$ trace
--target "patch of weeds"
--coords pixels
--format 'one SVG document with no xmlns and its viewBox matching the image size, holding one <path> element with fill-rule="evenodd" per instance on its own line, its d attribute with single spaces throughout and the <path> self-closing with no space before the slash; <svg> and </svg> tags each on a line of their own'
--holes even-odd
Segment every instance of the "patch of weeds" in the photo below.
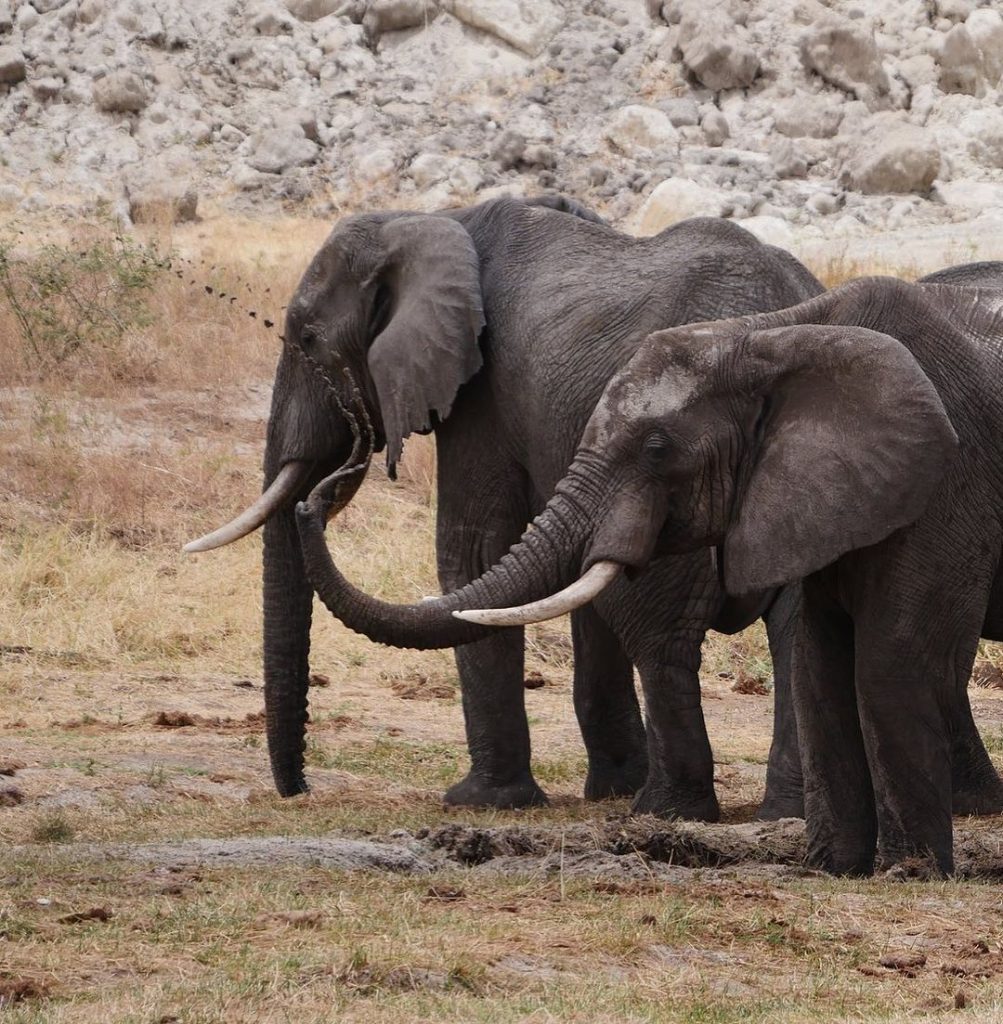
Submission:
<svg viewBox="0 0 1003 1024">
<path fill-rule="evenodd" d="M 166 785 L 167 779 L 167 774 L 163 765 L 156 764 L 151 766 L 147 774 L 146 783 L 149 787 L 157 789 L 162 788 Z"/>
<path fill-rule="evenodd" d="M 981 731 L 982 738 L 987 751 L 991 754 L 1003 754 L 1003 731 L 996 729 L 986 729 Z"/>
<path fill-rule="evenodd" d="M 37 819 L 31 830 L 31 841 L 38 843 L 64 843 L 69 842 L 74 838 L 75 829 L 62 811 L 57 809 L 44 814 Z"/>
<path fill-rule="evenodd" d="M 16 255 L 12 241 L 0 241 L 0 292 L 11 309 L 32 362 L 44 372 L 58 368 L 77 355 L 87 357 L 97 350 L 118 349 L 129 332 L 153 323 L 147 297 L 159 275 L 167 270 L 170 261 L 154 247 L 116 235 L 62 245 L 46 244 L 29 256 Z"/>
</svg>

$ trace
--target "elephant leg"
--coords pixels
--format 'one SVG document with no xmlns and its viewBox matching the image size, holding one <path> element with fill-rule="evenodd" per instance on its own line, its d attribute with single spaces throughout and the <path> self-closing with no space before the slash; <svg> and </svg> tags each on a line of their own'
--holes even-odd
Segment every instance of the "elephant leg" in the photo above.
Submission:
<svg viewBox="0 0 1003 1024">
<path fill-rule="evenodd" d="M 852 619 L 832 600 L 817 577 L 803 581 L 801 614 L 797 619 L 791 669 L 791 684 L 804 777 L 804 798 L 808 863 L 836 874 L 871 874 L 873 867 L 877 835 L 877 822 L 871 778 L 858 716 L 854 680 L 854 629 Z"/>
<path fill-rule="evenodd" d="M 635 798 L 633 809 L 635 813 L 649 813 L 661 817 L 708 821 L 718 821 L 720 814 L 713 778 L 714 768 L 713 757 L 702 711 L 698 670 L 689 666 L 640 661 L 638 665 L 645 698 L 649 770 L 647 780 Z"/>
<path fill-rule="evenodd" d="M 773 734 L 767 766 L 765 797 L 756 816 L 763 821 L 792 817 L 804 817 L 803 777 L 790 675 L 797 613 L 800 605 L 800 585 L 792 584 L 781 590 L 764 616 L 766 623 L 774 674 L 774 707 Z"/>
<path fill-rule="evenodd" d="M 704 552 L 659 558 L 632 580 L 620 577 L 596 600 L 596 609 L 622 642 L 624 650 L 638 670 L 644 694 L 648 760 L 647 780 L 634 799 L 634 812 L 707 821 L 718 821 L 720 812 L 713 784 L 714 764 L 702 710 L 698 673 L 701 659 L 700 646 L 720 605 L 721 593 Z"/>
<path fill-rule="evenodd" d="M 499 428 L 486 422 L 470 426 L 459 409 L 437 434 L 438 464 L 437 554 L 440 584 L 444 592 L 461 588 L 499 560 L 521 535 L 528 519 L 527 483 L 519 467 L 505 459 L 495 442 Z M 487 639 L 455 649 L 471 768 L 465 778 L 448 788 L 444 798 L 449 805 L 512 808 L 546 804 L 546 797 L 531 773 L 529 729 L 525 706 L 524 629 L 501 629 Z"/>
<path fill-rule="evenodd" d="M 595 800 L 634 794 L 644 784 L 648 769 L 645 731 L 633 679 L 633 667 L 615 635 L 590 604 L 571 614 L 574 661 L 573 689 L 575 710 L 587 752 L 589 768 L 585 786 L 585 799 Z"/>
<path fill-rule="evenodd" d="M 998 814 L 1003 812 L 1003 783 L 987 752 L 973 718 L 965 679 L 958 688 L 956 712 L 951 751 L 952 777 L 952 808 L 955 815 L 979 815 Z"/>
</svg>

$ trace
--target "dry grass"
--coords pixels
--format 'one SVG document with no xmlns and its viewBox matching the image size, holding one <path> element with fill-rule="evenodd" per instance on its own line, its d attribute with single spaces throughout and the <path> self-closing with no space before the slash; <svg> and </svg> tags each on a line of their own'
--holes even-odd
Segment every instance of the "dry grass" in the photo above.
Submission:
<svg viewBox="0 0 1003 1024">
<path fill-rule="evenodd" d="M 546 682 L 527 694 L 537 775 L 553 798 L 552 807 L 519 814 L 443 810 L 439 794 L 467 768 L 459 696 L 452 653 L 395 651 L 375 646 L 316 612 L 308 760 L 313 795 L 283 802 L 271 793 L 260 713 L 260 542 L 255 538 L 219 552 L 183 559 L 179 544 L 236 511 L 258 488 L 264 416 L 278 339 L 261 325 L 265 308 L 275 313 L 328 226 L 292 220 L 268 225 L 226 221 L 161 232 L 158 243 L 185 253 L 207 279 L 161 275 L 148 296 L 153 318 L 129 336 L 125 363 L 103 351 L 44 376 L 29 364 L 0 302 L 0 358 L 10 372 L 0 399 L 3 499 L 0 530 L 0 839 L 8 850 L 0 877 L 0 1014 L 10 1022 L 426 1021 L 678 1021 L 690 1024 L 904 1019 L 952 1014 L 960 998 L 984 1021 L 1002 1020 L 999 898 L 989 885 L 839 881 L 739 871 L 693 871 L 673 882 L 593 880 L 543 874 L 509 876 L 455 866 L 433 877 L 353 874 L 310 867 L 167 869 L 107 858 L 94 844 L 242 836 L 379 835 L 443 823 L 571 825 L 627 812 L 625 800 L 597 807 L 579 800 L 585 765 L 570 702 L 570 645 L 565 622 L 531 630 L 528 663 Z M 409 442 L 398 484 L 390 486 L 377 470 L 334 528 L 332 541 L 348 577 L 382 596 L 407 600 L 433 591 L 434 445 L 419 437 Z M 758 626 L 737 638 L 708 637 L 702 676 L 725 816 L 747 818 L 761 790 L 771 711 L 770 696 L 732 691 L 736 677 L 769 675 L 765 636 Z M 920 945 L 928 961 L 912 973 L 879 966 L 882 955 Z M 991 737 L 1003 734 L 998 693 L 978 690 L 977 707 Z M 258 319 L 204 292 L 204 282 L 229 294 L 242 286 Z M 823 273 L 832 282 L 864 268 L 831 264 Z"/>
</svg>

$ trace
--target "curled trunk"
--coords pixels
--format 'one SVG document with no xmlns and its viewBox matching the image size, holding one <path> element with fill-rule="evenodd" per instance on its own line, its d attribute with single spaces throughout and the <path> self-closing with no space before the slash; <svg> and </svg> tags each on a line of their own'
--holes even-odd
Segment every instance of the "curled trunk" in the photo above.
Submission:
<svg viewBox="0 0 1003 1024">
<path fill-rule="evenodd" d="M 497 608 L 537 601 L 561 590 L 577 578 L 598 509 L 577 497 L 571 476 L 515 546 L 496 565 L 468 585 L 449 594 L 410 605 L 399 605 L 381 601 L 361 592 L 345 579 L 334 563 L 324 537 L 326 510 L 321 502 L 300 503 L 296 512 L 306 574 L 326 607 L 347 626 L 377 642 L 400 647 L 427 649 L 453 647 L 480 640 L 492 634 L 493 627 L 464 622 L 453 616 L 452 611 L 470 608 Z"/>
</svg>

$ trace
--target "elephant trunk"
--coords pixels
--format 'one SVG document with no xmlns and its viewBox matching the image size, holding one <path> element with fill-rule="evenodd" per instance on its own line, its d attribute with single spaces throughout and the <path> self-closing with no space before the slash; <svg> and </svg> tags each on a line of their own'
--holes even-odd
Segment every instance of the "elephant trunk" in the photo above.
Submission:
<svg viewBox="0 0 1003 1024">
<path fill-rule="evenodd" d="M 558 592 L 577 579 L 585 550 L 599 512 L 599 497 L 571 469 L 555 495 L 520 540 L 495 566 L 460 590 L 412 605 L 394 605 L 364 594 L 347 581 L 334 564 L 324 537 L 326 510 L 323 501 L 311 500 L 296 507 L 305 570 L 317 593 L 328 609 L 351 629 L 383 644 L 419 649 L 451 647 L 478 641 L 492 634 L 492 627 L 463 621 L 451 614 L 459 609 L 500 607 L 536 601 Z"/>
<path fill-rule="evenodd" d="M 263 585 L 263 664 L 267 738 L 274 781 L 280 796 L 291 796 L 308 791 L 304 773 L 304 746 L 307 717 L 307 692 L 309 680 L 309 657 L 313 591 L 304 567 L 294 513 L 290 506 L 268 519 L 264 529 Z M 365 467 L 360 467 L 343 486 L 336 512 L 351 500 L 362 481 Z"/>
</svg>

